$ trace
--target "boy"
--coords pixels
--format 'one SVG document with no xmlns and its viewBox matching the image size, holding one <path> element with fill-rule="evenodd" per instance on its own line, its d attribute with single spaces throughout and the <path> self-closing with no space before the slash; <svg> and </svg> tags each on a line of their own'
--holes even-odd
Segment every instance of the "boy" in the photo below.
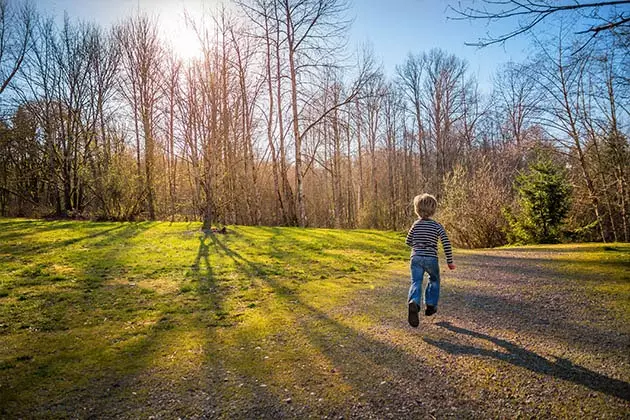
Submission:
<svg viewBox="0 0 630 420">
<path fill-rule="evenodd" d="M 411 277 L 411 284 L 408 296 L 408 322 L 413 327 L 417 327 L 419 323 L 418 313 L 420 309 L 422 282 L 425 271 L 430 276 L 425 292 L 425 316 L 430 316 L 437 312 L 437 306 L 439 297 L 440 279 L 437 249 L 437 239 L 441 240 L 449 269 L 454 270 L 452 251 L 450 242 L 442 225 L 430 218 L 435 214 L 437 202 L 434 196 L 425 193 L 414 198 L 414 209 L 418 218 L 411 227 L 406 238 L 406 244 L 412 248 L 410 265 Z"/>
</svg>

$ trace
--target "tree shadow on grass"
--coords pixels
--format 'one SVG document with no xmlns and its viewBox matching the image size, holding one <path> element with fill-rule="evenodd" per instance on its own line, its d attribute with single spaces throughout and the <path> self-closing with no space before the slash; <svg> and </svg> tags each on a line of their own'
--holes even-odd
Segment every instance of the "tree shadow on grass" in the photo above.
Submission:
<svg viewBox="0 0 630 420">
<path fill-rule="evenodd" d="M 212 326 L 230 326 L 231 324 L 228 319 L 229 314 L 224 307 L 225 289 L 217 280 L 210 257 L 211 247 L 216 247 L 216 243 L 215 234 L 206 229 L 199 237 L 199 245 L 196 257 L 191 267 L 192 271 L 192 277 L 196 284 L 196 290 L 198 294 L 202 299 L 201 304 L 203 308 L 210 310 L 213 319 L 206 319 L 207 325 Z"/>
<path fill-rule="evenodd" d="M 493 408 L 484 406 L 482 401 L 472 399 L 465 395 L 423 358 L 385 340 L 378 340 L 368 334 L 345 324 L 328 313 L 304 300 L 296 290 L 299 285 L 269 276 L 265 266 L 251 261 L 229 247 L 216 235 L 210 235 L 216 248 L 234 261 L 236 269 L 248 275 L 257 277 L 273 290 L 277 297 L 286 299 L 292 310 L 292 324 L 277 334 L 293 336 L 303 334 L 318 353 L 335 368 L 330 373 L 322 372 L 315 361 L 302 360 L 286 361 L 288 365 L 279 367 L 289 372 L 291 379 L 304 387 L 304 391 L 317 390 L 317 397 L 324 396 L 324 402 L 299 407 L 296 399 L 292 416 L 305 415 L 340 415 L 355 418 L 374 416 L 378 418 L 394 417 L 413 418 L 427 418 L 447 399 L 458 406 L 460 416 L 472 417 L 479 412 L 489 412 Z M 274 393 L 271 386 L 261 392 L 252 385 L 248 404 L 239 403 L 235 409 L 232 404 L 225 404 L 223 415 L 244 417 L 267 417 L 274 411 L 282 412 L 283 396 Z M 336 394 L 334 383 L 340 384 L 347 394 Z M 252 343 L 246 340 L 249 335 L 243 335 L 242 348 L 251 347 Z M 421 387 L 417 385 L 418 378 L 427 378 Z M 231 371 L 239 371 L 239 366 L 230 366 Z M 301 362 L 309 364 L 308 368 L 300 367 Z M 242 375 L 251 375 L 251 370 L 245 370 Z M 292 349 L 300 355 L 301 349 Z M 274 383 L 279 389 L 283 386 L 279 383 Z"/>
<path fill-rule="evenodd" d="M 209 258 L 209 245 L 208 239 L 214 235 L 210 232 L 204 232 L 204 234 L 199 236 L 199 248 L 193 264 L 192 265 L 192 270 L 197 278 L 207 281 L 208 285 L 211 286 L 214 284 L 214 276 L 211 264 Z M 205 268 L 205 274 L 202 270 L 202 263 Z"/>
<path fill-rule="evenodd" d="M 266 275 L 265 266 L 250 261 L 215 238 L 215 245 L 238 264 L 236 268 L 250 275 L 257 275 L 280 296 L 289 294 L 297 309 L 296 314 L 307 314 L 295 318 L 297 329 L 307 335 L 310 343 L 346 374 L 344 381 L 357 391 L 366 395 L 365 400 L 370 407 L 369 413 L 386 414 L 382 407 L 392 407 L 391 394 L 379 389 L 379 384 L 371 381 L 371 377 L 382 372 L 384 377 L 388 375 L 395 382 L 388 382 L 388 388 L 396 393 L 408 394 L 409 366 L 414 371 L 431 370 L 422 359 L 407 353 L 398 347 L 375 339 L 342 323 L 325 312 L 302 300 L 295 289 L 300 286 Z M 488 357 L 539 373 L 570 382 L 626 401 L 630 400 L 630 384 L 582 367 L 567 359 L 560 358 L 550 361 L 535 353 L 519 347 L 508 341 L 454 326 L 448 323 L 439 323 L 435 324 L 453 332 L 487 340 L 505 349 L 506 353 L 434 338 L 425 338 L 426 343 L 451 354 L 470 355 Z M 518 315 L 524 329 L 535 317 L 535 306 L 525 308 L 527 316 L 519 315 L 523 302 L 508 300 L 495 302 L 502 297 L 487 296 L 480 308 L 470 306 L 469 310 L 488 312 L 488 307 L 496 308 L 498 312 L 504 311 L 502 317 L 511 318 Z M 548 322 L 556 333 L 569 328 L 568 337 L 583 340 L 584 335 L 592 336 L 593 332 L 571 324 L 559 313 Z M 541 276 L 541 269 L 527 265 L 523 274 L 532 281 Z M 431 386 L 447 390 L 452 387 L 437 378 L 432 381 Z M 498 263 L 494 258 L 484 262 L 496 264 L 495 268 L 505 268 L 501 264 L 515 260 L 511 258 L 503 258 Z M 403 408 L 417 414 L 427 412 L 412 404 Z M 345 347 L 337 346 L 332 338 L 345 338 Z M 467 305 L 466 293 L 454 292 Z M 607 335 L 600 336 L 613 341 L 623 348 L 623 344 Z M 492 407 L 486 406 L 481 409 L 487 414 L 492 411 Z M 543 275 L 553 279 L 552 273 L 544 271 Z M 587 340 L 595 346 L 599 334 L 597 339 Z M 476 401 L 469 401 L 470 408 L 474 410 L 473 405 Z M 419 397 L 419 401 L 427 401 L 424 395 Z M 371 375 L 363 374 L 368 369 Z M 452 392 L 457 396 L 457 388 Z"/>
<path fill-rule="evenodd" d="M 427 337 L 423 338 L 425 342 L 451 354 L 458 355 L 465 355 L 480 356 L 497 359 L 529 370 L 533 372 L 547 375 L 564 380 L 625 400 L 630 402 L 630 383 L 608 377 L 575 364 L 567 359 L 556 357 L 554 363 L 535 353 L 518 346 L 511 342 L 478 332 L 456 326 L 449 322 L 437 322 L 436 325 L 458 334 L 488 341 L 505 349 L 508 353 L 501 352 L 463 344 L 455 343 L 444 340 L 435 340 Z"/>
<path fill-rule="evenodd" d="M 563 258 L 556 260 L 539 257 L 520 256 L 493 255 L 471 255 L 465 254 L 457 257 L 462 268 L 471 268 L 475 270 L 494 271 L 498 276 L 487 276 L 491 278 L 508 278 L 519 283 L 538 282 L 540 278 L 545 278 L 557 280 L 567 280 L 575 282 L 579 285 L 586 282 L 599 281 L 604 280 L 608 282 L 613 281 L 626 282 L 628 278 L 611 279 L 607 271 L 593 271 L 594 261 L 582 260 L 575 258 Z M 608 260 L 597 260 L 597 266 L 605 269 L 618 271 L 622 274 L 630 269 L 630 257 L 626 259 L 621 258 Z"/>
<path fill-rule="evenodd" d="M 80 407 L 90 407 L 79 417 L 104 417 L 125 416 L 124 407 L 137 380 L 151 364 L 162 338 L 170 333 L 173 323 L 161 310 L 155 310 L 153 318 L 157 320 L 153 325 L 133 316 L 134 311 L 153 311 L 151 303 L 137 287 L 124 284 L 103 287 L 108 280 L 117 275 L 123 265 L 122 258 L 130 240 L 152 227 L 150 223 L 121 224 L 83 237 L 66 240 L 66 244 L 88 239 L 97 239 L 88 243 L 91 248 L 99 250 L 97 254 L 84 255 L 71 253 L 65 256 L 66 262 L 76 269 L 78 280 L 73 286 L 53 287 L 55 282 L 49 282 L 51 287 L 34 291 L 25 301 L 25 308 L 17 307 L 8 323 L 13 324 L 27 323 L 34 328 L 30 334 L 38 338 L 25 340 L 23 346 L 15 346 L 16 355 L 5 360 L 4 368 L 0 373 L 0 417 L 14 418 L 25 417 L 68 417 L 72 412 L 79 413 Z M 66 329 L 76 332 L 76 341 L 68 340 Z M 94 265 L 94 260 L 107 261 L 107 264 Z M 5 333 L 16 333 L 19 327 L 13 327 Z M 128 322 L 136 324 L 133 329 L 127 329 Z M 86 346 L 75 345 L 85 340 Z M 95 314 L 108 317 L 97 319 Z"/>
<path fill-rule="evenodd" d="M 0 245 L 0 252 L 7 250 L 10 256 L 28 253 L 37 253 L 39 254 L 47 252 L 53 249 L 57 249 L 75 244 L 84 241 L 105 235 L 108 235 L 122 229 L 124 225 L 119 225 L 107 229 L 94 232 L 84 236 L 57 241 L 39 242 L 28 241 L 22 242 L 8 242 L 21 238 L 25 238 L 22 233 L 18 232 L 11 235 L 4 235 L 0 236 L 2 245 Z"/>
</svg>

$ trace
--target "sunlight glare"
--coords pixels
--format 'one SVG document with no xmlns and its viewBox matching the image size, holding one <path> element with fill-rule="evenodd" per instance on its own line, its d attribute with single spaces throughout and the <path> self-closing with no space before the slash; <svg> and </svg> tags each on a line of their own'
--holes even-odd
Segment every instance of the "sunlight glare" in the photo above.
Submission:
<svg viewBox="0 0 630 420">
<path fill-rule="evenodd" d="M 202 57 L 202 48 L 197 35 L 189 22 L 187 22 L 186 15 L 195 17 L 204 15 L 201 6 L 202 5 L 191 2 L 185 3 L 170 2 L 156 3 L 153 10 L 159 14 L 159 18 L 161 29 L 161 35 L 166 42 L 171 46 L 175 55 L 184 61 L 190 61 Z"/>
<path fill-rule="evenodd" d="M 197 36 L 193 29 L 182 24 L 177 30 L 166 34 L 167 39 L 172 45 L 174 53 L 184 61 L 189 61 L 200 58 L 202 55 L 202 50 L 201 45 Z"/>
</svg>

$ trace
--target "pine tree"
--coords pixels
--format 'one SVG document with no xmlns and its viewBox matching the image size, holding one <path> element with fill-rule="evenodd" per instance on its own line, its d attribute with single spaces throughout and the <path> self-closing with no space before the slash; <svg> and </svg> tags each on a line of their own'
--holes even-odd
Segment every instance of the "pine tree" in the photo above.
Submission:
<svg viewBox="0 0 630 420">
<path fill-rule="evenodd" d="M 571 188 L 566 178 L 565 170 L 546 156 L 541 156 L 531 164 L 526 172 L 518 176 L 515 183 L 518 194 L 518 202 L 520 210 L 516 216 L 510 217 L 510 242 L 533 243 L 554 243 L 559 241 L 562 222 L 569 211 Z"/>
</svg>

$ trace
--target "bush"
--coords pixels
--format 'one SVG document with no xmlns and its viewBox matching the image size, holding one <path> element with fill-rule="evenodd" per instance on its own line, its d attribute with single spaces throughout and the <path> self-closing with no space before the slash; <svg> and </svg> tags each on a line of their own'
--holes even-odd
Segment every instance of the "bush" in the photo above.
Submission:
<svg viewBox="0 0 630 420">
<path fill-rule="evenodd" d="M 502 177 L 496 175 L 505 173 L 482 157 L 477 163 L 477 169 L 470 174 L 462 167 L 457 167 L 444 181 L 444 196 L 440 205 L 440 211 L 439 218 L 447 230 L 451 240 L 456 246 L 470 248 L 492 247 L 505 245 L 507 241 L 505 232 L 507 225 L 502 210 L 510 194 L 509 184 Z"/>
</svg>

